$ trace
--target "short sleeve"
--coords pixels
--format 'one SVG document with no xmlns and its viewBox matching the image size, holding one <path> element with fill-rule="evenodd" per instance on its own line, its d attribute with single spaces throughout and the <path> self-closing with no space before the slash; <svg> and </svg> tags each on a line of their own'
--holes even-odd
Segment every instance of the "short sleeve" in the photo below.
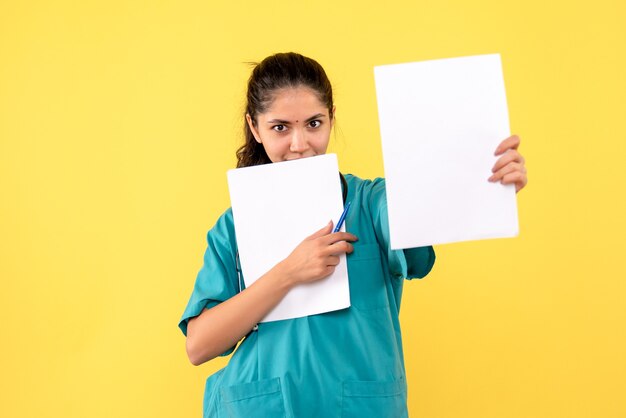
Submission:
<svg viewBox="0 0 626 418">
<path fill-rule="evenodd" d="M 179 323 L 179 327 L 185 336 L 187 335 L 187 326 L 190 319 L 200 314 L 205 309 L 211 308 L 235 295 L 239 290 L 236 266 L 236 257 L 237 251 L 232 218 L 232 211 L 229 209 L 219 218 L 215 225 L 207 234 L 207 248 L 204 255 L 204 263 L 197 276 L 193 290 L 190 298 Z M 222 355 L 230 354 L 230 350 Z"/>
<path fill-rule="evenodd" d="M 377 178 L 372 182 L 372 186 L 370 198 L 371 209 L 377 238 L 382 247 L 387 249 L 388 260 L 390 272 L 392 276 L 400 279 L 404 278 L 408 279 L 421 278 L 425 277 L 433 267 L 435 260 L 435 253 L 432 246 L 428 246 L 399 250 L 392 250 L 390 246 L 390 238 L 385 183 L 385 179 Z"/>
</svg>

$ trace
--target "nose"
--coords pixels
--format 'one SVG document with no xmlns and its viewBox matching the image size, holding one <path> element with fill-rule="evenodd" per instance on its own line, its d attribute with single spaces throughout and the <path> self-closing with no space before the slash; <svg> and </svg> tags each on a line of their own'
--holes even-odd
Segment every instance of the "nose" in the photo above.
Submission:
<svg viewBox="0 0 626 418">
<path fill-rule="evenodd" d="M 296 153 L 301 153 L 309 149 L 309 144 L 306 135 L 307 134 L 300 129 L 294 129 L 291 139 L 290 147 L 290 151 Z"/>
</svg>

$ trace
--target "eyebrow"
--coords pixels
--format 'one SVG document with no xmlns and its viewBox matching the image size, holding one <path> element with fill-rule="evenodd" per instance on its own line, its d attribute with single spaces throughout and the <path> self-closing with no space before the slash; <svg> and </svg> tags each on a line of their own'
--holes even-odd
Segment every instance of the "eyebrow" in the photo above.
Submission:
<svg viewBox="0 0 626 418">
<path fill-rule="evenodd" d="M 319 113 L 318 114 L 311 116 L 303 122 L 307 123 L 311 121 L 316 119 L 325 118 L 326 116 L 325 114 Z M 273 119 L 266 122 L 269 124 L 287 124 L 291 123 L 290 121 L 278 119 Z"/>
</svg>

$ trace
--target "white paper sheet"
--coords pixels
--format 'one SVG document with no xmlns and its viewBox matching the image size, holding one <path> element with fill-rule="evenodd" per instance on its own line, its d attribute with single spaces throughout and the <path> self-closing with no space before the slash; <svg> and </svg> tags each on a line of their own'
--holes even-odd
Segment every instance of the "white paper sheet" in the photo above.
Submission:
<svg viewBox="0 0 626 418">
<path fill-rule="evenodd" d="M 510 135 L 509 121 L 501 62 L 497 54 L 374 67 L 387 190 L 391 245 L 395 249 L 479 239 L 516 236 L 519 231 L 514 187 L 487 182 L 496 159 L 494 152 L 498 144 Z"/>
<path fill-rule="evenodd" d="M 329 154 L 297 160 L 231 170 L 227 173 L 237 241 L 245 284 L 247 288 L 280 261 L 287 257 L 302 240 L 327 225 L 330 220 L 337 222 L 343 210 L 341 185 L 336 155 Z M 343 254 L 333 274 L 325 279 L 293 288 L 279 304 L 264 318 L 263 322 L 300 317 L 347 308 L 350 303 L 346 258 Z"/>
</svg>

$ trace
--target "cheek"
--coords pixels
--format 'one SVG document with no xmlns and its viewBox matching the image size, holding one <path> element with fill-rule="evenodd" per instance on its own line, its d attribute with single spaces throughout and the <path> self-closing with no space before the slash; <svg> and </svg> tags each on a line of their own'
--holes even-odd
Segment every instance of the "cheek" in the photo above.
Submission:
<svg viewBox="0 0 626 418">
<path fill-rule="evenodd" d="M 263 141 L 263 145 L 266 152 L 269 156 L 276 154 L 284 153 L 289 147 L 289 141 L 284 137 L 276 136 L 272 136 Z"/>
<path fill-rule="evenodd" d="M 330 139 L 330 133 L 331 132 L 327 131 L 325 132 L 321 132 L 315 136 L 314 140 L 316 148 L 322 149 L 326 149 L 328 146 Z"/>
</svg>

